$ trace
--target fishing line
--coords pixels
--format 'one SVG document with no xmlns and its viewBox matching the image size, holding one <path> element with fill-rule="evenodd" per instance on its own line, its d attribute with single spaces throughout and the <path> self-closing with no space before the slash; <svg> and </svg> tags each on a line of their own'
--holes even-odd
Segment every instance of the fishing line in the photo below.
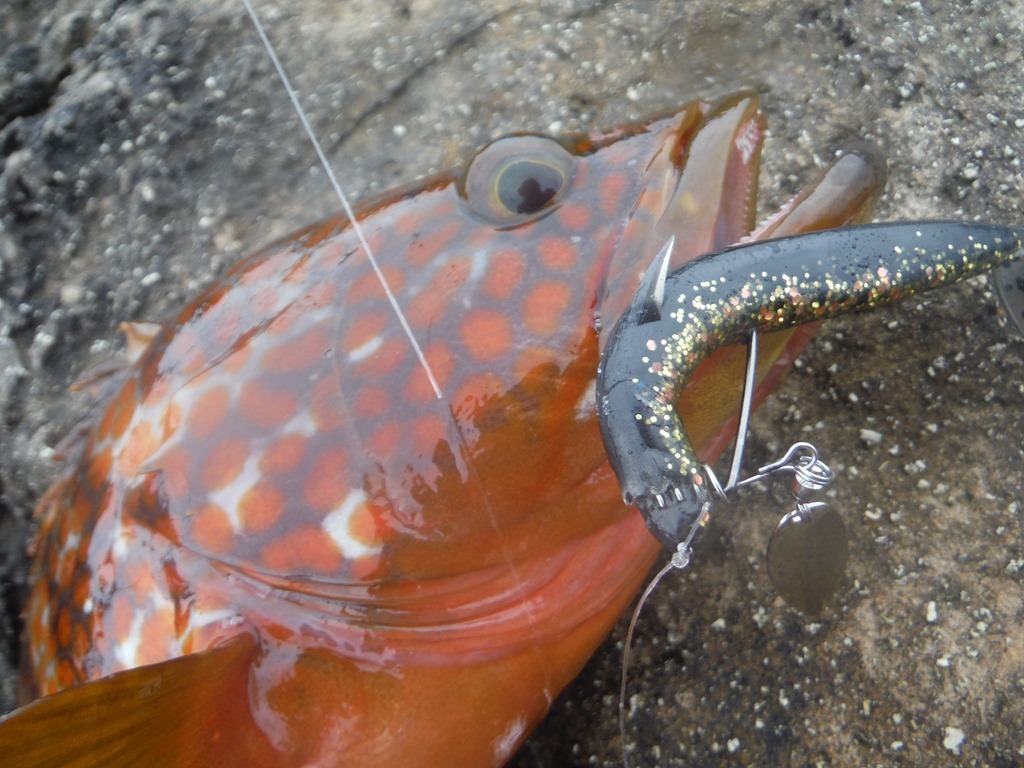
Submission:
<svg viewBox="0 0 1024 768">
<path fill-rule="evenodd" d="M 664 577 L 672 570 L 682 570 L 687 568 L 692 560 L 692 541 L 701 524 L 697 523 L 692 529 L 685 542 L 680 544 L 670 559 L 649 582 L 639 599 L 632 615 L 625 640 L 621 673 L 621 682 L 618 708 L 621 748 L 624 768 L 630 768 L 626 740 L 625 706 L 627 689 L 628 671 L 633 637 L 640 614 L 647 600 Z"/>
<path fill-rule="evenodd" d="M 340 201 L 388 299 L 430 382 L 437 399 L 443 400 L 443 393 L 367 241 L 344 192 L 317 138 L 280 59 L 277 54 L 253 5 L 251 0 L 242 0 L 268 54 L 272 61 L 306 133 Z M 486 488 L 475 467 L 471 448 L 458 424 L 455 414 L 450 405 L 445 410 L 462 454 L 468 480 L 483 490 L 481 498 L 492 528 L 496 533 L 500 533 L 501 527 L 487 493 Z M 534 637 L 539 638 L 539 623 L 516 565 L 505 543 L 502 538 L 499 548 L 522 603 L 527 609 L 524 615 Z M 544 663 L 545 680 L 550 683 L 551 676 Z"/>
<path fill-rule="evenodd" d="M 437 399 L 443 399 L 442 391 L 422 350 L 390 286 L 377 261 L 349 202 L 317 138 L 288 76 L 250 0 L 242 1 L 283 84 L 305 131 L 317 154 L 320 162 L 324 169 L 362 247 L 418 359 L 428 378 Z"/>
</svg>

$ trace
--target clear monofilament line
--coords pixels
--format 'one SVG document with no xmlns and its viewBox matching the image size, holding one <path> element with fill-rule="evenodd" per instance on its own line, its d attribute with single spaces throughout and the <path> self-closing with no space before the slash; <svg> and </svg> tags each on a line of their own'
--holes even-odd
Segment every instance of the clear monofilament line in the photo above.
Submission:
<svg viewBox="0 0 1024 768">
<path fill-rule="evenodd" d="M 251 0 L 242 0 L 268 54 L 276 69 L 307 135 L 312 144 L 325 171 L 350 221 L 357 238 L 367 257 L 416 355 L 428 378 L 437 398 L 442 400 L 443 394 L 429 364 L 368 243 L 345 194 L 316 136 L 287 74 L 260 20 Z"/>
<path fill-rule="evenodd" d="M 273 63 L 305 130 L 325 170 L 342 205 L 387 297 L 429 380 L 437 398 L 443 401 L 443 393 L 385 277 L 382 272 L 344 193 L 311 126 L 288 76 L 250 0 L 242 0 L 270 58 Z M 522 597 L 523 604 L 527 606 L 526 621 L 535 635 L 539 633 L 540 622 L 536 616 L 517 566 L 504 540 L 501 544 L 501 553 L 511 573 L 517 589 Z M 447 417 L 465 460 L 467 473 L 480 488 L 484 486 L 472 461 L 473 452 L 459 426 L 450 405 L 447 411 Z M 482 500 L 485 512 L 493 529 L 499 531 L 500 527 L 492 504 L 485 493 Z M 545 679 L 548 684 L 552 676 L 545 668 Z"/>
<path fill-rule="evenodd" d="M 742 468 L 745 445 L 752 407 L 753 394 L 756 384 L 756 377 L 758 357 L 758 331 L 754 330 L 750 332 L 748 344 L 748 356 L 740 414 L 730 471 L 725 490 L 730 491 L 734 489 L 739 481 L 739 475 Z"/>
<path fill-rule="evenodd" d="M 666 574 L 673 569 L 684 569 L 689 566 L 692 556 L 691 543 L 700 525 L 699 523 L 693 526 L 685 542 L 680 544 L 670 560 L 651 580 L 644 590 L 638 601 L 631 618 L 624 645 L 619 704 L 619 714 L 620 736 L 624 768 L 630 768 L 626 745 L 625 707 L 628 677 L 628 669 L 634 632 L 642 609 L 649 597 Z"/>
</svg>

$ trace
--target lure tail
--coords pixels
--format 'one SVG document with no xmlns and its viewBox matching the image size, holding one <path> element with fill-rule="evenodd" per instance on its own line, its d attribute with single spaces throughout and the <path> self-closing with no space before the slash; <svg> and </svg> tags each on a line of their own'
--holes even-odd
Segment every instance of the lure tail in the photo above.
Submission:
<svg viewBox="0 0 1024 768">
<path fill-rule="evenodd" d="M 676 409 L 679 394 L 701 361 L 717 348 L 743 339 L 750 331 L 771 332 L 849 312 L 872 308 L 962 280 L 1024 257 L 1024 229 L 955 222 L 914 222 L 860 226 L 745 244 L 694 261 L 661 278 L 654 267 L 630 309 L 618 323 L 603 354 L 598 381 L 599 419 L 604 442 L 627 503 L 636 503 L 655 537 L 671 550 L 684 541 L 711 500 L 705 477 Z M 665 297 L 659 312 L 651 306 L 651 296 Z M 662 284 L 646 285 L 655 278 Z"/>
</svg>

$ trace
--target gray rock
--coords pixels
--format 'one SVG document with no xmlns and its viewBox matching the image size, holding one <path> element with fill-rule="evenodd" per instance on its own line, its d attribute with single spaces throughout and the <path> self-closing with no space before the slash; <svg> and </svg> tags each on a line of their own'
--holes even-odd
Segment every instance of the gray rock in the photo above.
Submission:
<svg viewBox="0 0 1024 768">
<path fill-rule="evenodd" d="M 849 575 L 831 612 L 813 623 L 781 605 L 768 585 L 762 556 L 782 497 L 747 494 L 705 543 L 690 573 L 668 579 L 642 617 L 631 673 L 627 742 L 635 764 L 944 764 L 949 727 L 961 729 L 960 762 L 997 765 L 1019 761 L 1024 704 L 1021 442 L 1024 414 L 1021 351 L 983 281 L 892 309 L 827 324 L 799 367 L 755 419 L 750 465 L 799 438 L 812 438 L 838 473 L 831 502 L 845 515 L 851 538 Z M 493 136 L 512 131 L 605 127 L 745 85 L 760 90 L 773 132 L 766 148 L 761 192 L 766 212 L 782 201 L 843 143 L 863 138 L 885 147 L 890 159 L 890 183 L 879 218 L 952 217 L 1021 222 L 1024 18 L 1019 4 L 975 2 L 926 5 L 892 0 L 840 4 L 681 0 L 657 3 L 505 2 L 325 3 L 297 0 L 263 8 L 265 18 L 349 194 L 357 199 L 451 164 Z M 0 8 L 0 141 L 0 215 L 6 238 L 0 293 L 11 344 L 2 351 L 26 369 L 5 407 L 0 443 L 0 522 L 8 555 L 0 559 L 1 706 L 9 709 L 17 611 L 27 565 L 19 549 L 28 534 L 27 514 L 56 471 L 47 453 L 86 410 L 86 402 L 66 395 L 70 380 L 118 346 L 119 321 L 164 318 L 247 251 L 337 207 L 248 21 L 235 0 L 59 1 L 42 6 L 16 0 Z M 620 765 L 616 702 L 623 627 L 618 628 L 514 762 L 515 766 Z M 886 435 L 882 446 L 864 446 L 864 429 Z M 941 620 L 929 623 L 924 607 L 932 601 Z M 919 460 L 924 468 L 912 477 L 901 469 Z"/>
</svg>

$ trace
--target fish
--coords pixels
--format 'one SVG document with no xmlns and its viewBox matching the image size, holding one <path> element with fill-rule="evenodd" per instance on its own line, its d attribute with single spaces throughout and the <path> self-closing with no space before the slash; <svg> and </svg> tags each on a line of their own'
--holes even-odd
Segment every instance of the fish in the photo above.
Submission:
<svg viewBox="0 0 1024 768">
<path fill-rule="evenodd" d="M 460 173 L 444 174 L 361 205 L 356 216 L 424 356 L 420 363 L 344 216 L 316 223 L 244 260 L 161 327 L 132 326 L 136 359 L 95 384 L 107 390 L 92 426 L 69 449 L 68 468 L 41 500 L 26 631 L 24 699 L 33 701 L 0 722 L 0 745 L 10 764 L 199 765 L 500 765 L 507 761 L 609 631 L 645 578 L 660 548 L 620 493 L 601 440 L 595 398 L 598 360 L 608 329 L 634 298 L 652 255 L 670 233 L 679 236 L 673 267 L 733 243 L 860 223 L 867 219 L 885 181 L 884 161 L 863 145 L 841 155 L 775 215 L 755 223 L 757 170 L 766 127 L 755 93 L 694 102 L 647 122 L 563 140 L 517 134 L 487 144 Z M 692 377 L 680 406 L 691 440 L 708 462 L 732 437 L 746 360 L 742 347 L 725 347 Z M 772 335 L 761 351 L 758 401 L 777 383 L 814 331 L 802 328 Z"/>
</svg>

